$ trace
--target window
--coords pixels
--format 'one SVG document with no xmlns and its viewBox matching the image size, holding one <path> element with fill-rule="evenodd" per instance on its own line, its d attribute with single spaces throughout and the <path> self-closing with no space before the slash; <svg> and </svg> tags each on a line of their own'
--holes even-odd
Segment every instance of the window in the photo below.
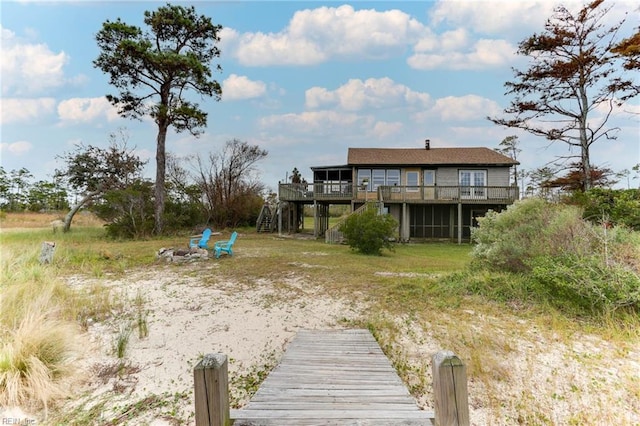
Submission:
<svg viewBox="0 0 640 426">
<path fill-rule="evenodd" d="M 435 184 L 435 171 L 433 170 L 424 170 L 423 174 L 424 176 L 423 181 L 423 185 L 426 186 L 434 186 Z"/>
<path fill-rule="evenodd" d="M 460 170 L 459 175 L 459 181 L 461 188 L 461 198 L 482 199 L 486 199 L 486 170 Z"/>
<path fill-rule="evenodd" d="M 396 169 L 390 169 L 388 170 L 387 171 L 387 179 L 386 184 L 389 186 L 399 186 L 400 184 L 400 170 Z"/>
<path fill-rule="evenodd" d="M 357 175 L 358 179 L 357 181 L 358 187 L 359 188 L 361 188 L 365 180 L 367 181 L 367 190 L 371 190 L 371 170 L 369 169 L 358 169 Z"/>
<path fill-rule="evenodd" d="M 373 170 L 372 171 L 372 189 L 375 190 L 380 186 L 384 186 L 385 182 L 386 174 L 384 169 L 375 169 Z"/>
<path fill-rule="evenodd" d="M 368 181 L 367 190 L 370 191 L 375 190 L 380 186 L 396 186 L 400 185 L 400 169 L 358 169 L 357 174 L 357 182 L 359 189 L 365 179 Z"/>
<path fill-rule="evenodd" d="M 418 191 L 419 179 L 419 172 L 417 171 L 408 171 L 405 173 L 406 179 L 406 184 L 408 193 L 409 192 L 414 192 Z"/>
</svg>

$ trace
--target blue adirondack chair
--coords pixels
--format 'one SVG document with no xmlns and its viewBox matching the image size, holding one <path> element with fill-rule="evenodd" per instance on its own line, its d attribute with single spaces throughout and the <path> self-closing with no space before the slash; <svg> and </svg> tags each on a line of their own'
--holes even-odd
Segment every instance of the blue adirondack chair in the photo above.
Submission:
<svg viewBox="0 0 640 426">
<path fill-rule="evenodd" d="M 212 234 L 212 230 L 208 228 L 203 231 L 203 232 L 201 236 L 197 236 L 190 239 L 189 246 L 191 248 L 196 248 L 196 247 L 205 249 L 209 249 L 208 244 L 208 242 Z"/>
<path fill-rule="evenodd" d="M 233 245 L 237 237 L 237 233 L 235 230 L 231 235 L 230 239 L 228 240 L 219 241 L 215 242 L 214 246 L 215 258 L 219 258 L 223 251 L 231 256 L 233 255 Z"/>
</svg>

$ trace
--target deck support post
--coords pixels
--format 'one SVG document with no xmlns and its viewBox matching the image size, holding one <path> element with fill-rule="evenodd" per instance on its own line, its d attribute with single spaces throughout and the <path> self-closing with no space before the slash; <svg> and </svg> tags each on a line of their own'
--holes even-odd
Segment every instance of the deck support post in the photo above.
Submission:
<svg viewBox="0 0 640 426">
<path fill-rule="evenodd" d="M 462 204 L 460 201 L 458 204 L 458 244 L 462 244 L 463 228 L 463 211 Z"/>
<path fill-rule="evenodd" d="M 435 426 L 467 426 L 470 424 L 468 400 L 466 372 L 466 368 L 460 359 L 451 351 L 441 351 L 432 356 L 432 367 L 434 396 Z"/>
<path fill-rule="evenodd" d="M 196 426 L 231 426 L 228 386 L 228 367 L 227 356 L 223 354 L 218 353 L 216 354 L 207 354 L 203 358 L 194 368 L 194 388 L 195 410 L 195 422 Z"/>
</svg>

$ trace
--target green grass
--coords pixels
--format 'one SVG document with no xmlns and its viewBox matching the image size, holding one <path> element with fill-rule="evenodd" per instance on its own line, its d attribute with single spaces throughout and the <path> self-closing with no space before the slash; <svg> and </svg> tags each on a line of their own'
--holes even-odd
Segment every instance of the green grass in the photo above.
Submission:
<svg viewBox="0 0 640 426">
<path fill-rule="evenodd" d="M 270 280 L 277 291 L 269 294 L 264 304 L 275 304 L 301 290 L 287 284 L 289 278 L 297 278 L 317 292 L 367 304 L 368 308 L 363 318 L 346 325 L 370 329 L 413 394 L 417 396 L 430 393 L 429 357 L 419 358 L 404 351 L 400 341 L 427 334 L 441 347 L 452 350 L 466 362 L 469 379 L 482 387 L 481 401 L 497 420 L 507 405 L 517 403 L 505 398 L 503 386 L 515 377 L 505 360 L 521 351 L 514 343 L 535 326 L 539 338 L 571 345 L 577 334 L 594 333 L 619 348 L 620 356 L 627 356 L 636 349 L 640 336 L 640 319 L 636 316 L 606 318 L 602 321 L 576 320 L 527 295 L 536 288 L 528 288 L 513 275 L 468 270 L 472 245 L 443 243 L 398 244 L 393 252 L 384 251 L 382 256 L 366 256 L 355 253 L 347 245 L 331 245 L 303 235 L 281 237 L 274 233 L 257 233 L 252 229 L 240 229 L 234 256 L 192 264 L 187 268 L 180 265 L 161 266 L 199 277 L 204 286 L 233 281 L 235 291 L 259 285 L 260 280 Z M 187 248 L 188 235 L 137 241 L 107 240 L 101 228 L 74 228 L 70 234 L 54 234 L 48 229 L 0 231 L 2 254 L 0 290 L 2 295 L 0 318 L 2 340 L 8 342 L 20 323 L 15 319 L 26 318 L 44 287 L 51 286 L 50 305 L 58 307 L 47 314 L 53 319 L 86 327 L 89 320 L 102 321 L 114 312 L 127 312 L 129 324 L 138 328 L 139 338 L 146 334 L 146 299 L 139 293 L 131 300 L 124 300 L 99 284 L 78 293 L 64 284 L 65 276 L 78 275 L 100 278 L 124 276 L 130 270 L 157 269 L 156 252 L 162 247 Z M 545 424 L 548 414 L 534 394 L 524 394 L 518 412 L 535 423 Z M 237 386 L 248 391 L 256 388 L 264 377 L 265 366 L 236 379 Z M 41 241 L 56 241 L 56 250 L 52 265 L 39 265 L 37 261 Z M 629 395 L 640 395 L 636 381 L 632 377 L 619 379 L 619 388 Z M 227 239 L 231 230 L 225 230 L 217 239 Z M 0 361 L 0 369 L 9 364 L 6 355 Z M 133 405 L 122 410 L 128 414 L 138 409 Z M 215 274 L 210 273 L 212 261 L 216 264 Z"/>
</svg>

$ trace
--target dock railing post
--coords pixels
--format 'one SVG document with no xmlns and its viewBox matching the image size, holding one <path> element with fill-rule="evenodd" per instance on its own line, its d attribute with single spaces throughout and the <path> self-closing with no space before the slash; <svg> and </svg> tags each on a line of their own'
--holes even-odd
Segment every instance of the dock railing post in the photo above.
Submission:
<svg viewBox="0 0 640 426">
<path fill-rule="evenodd" d="M 435 426 L 466 426 L 470 425 L 467 387 L 466 368 L 460 359 L 451 351 L 441 351 L 433 355 L 432 360 L 433 386 L 434 392 Z"/>
<path fill-rule="evenodd" d="M 195 422 L 196 426 L 231 426 L 228 387 L 228 367 L 227 356 L 223 354 L 206 354 L 194 368 L 194 388 L 195 410 Z"/>
</svg>

